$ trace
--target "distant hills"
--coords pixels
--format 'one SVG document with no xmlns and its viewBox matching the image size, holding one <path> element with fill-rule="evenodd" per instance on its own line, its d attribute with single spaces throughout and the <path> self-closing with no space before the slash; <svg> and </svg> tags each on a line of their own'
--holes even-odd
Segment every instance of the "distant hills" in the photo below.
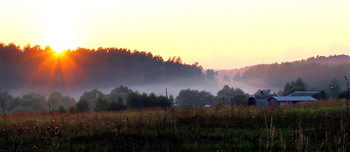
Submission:
<svg viewBox="0 0 350 152">
<path fill-rule="evenodd" d="M 350 56 L 346 55 L 335 55 L 333 56 L 319 56 L 308 58 L 308 59 L 291 62 L 287 62 L 270 64 L 261 64 L 244 68 L 231 70 L 227 70 L 219 71 L 219 75 L 218 79 L 221 84 L 226 83 L 230 83 L 236 86 L 242 86 L 242 88 L 250 88 L 252 92 L 255 89 L 272 89 L 277 91 L 283 88 L 286 83 L 296 79 L 300 77 L 307 83 L 307 87 L 311 90 L 327 90 L 328 85 L 332 79 L 336 79 L 344 90 L 346 86 L 344 75 L 350 76 Z"/>
</svg>

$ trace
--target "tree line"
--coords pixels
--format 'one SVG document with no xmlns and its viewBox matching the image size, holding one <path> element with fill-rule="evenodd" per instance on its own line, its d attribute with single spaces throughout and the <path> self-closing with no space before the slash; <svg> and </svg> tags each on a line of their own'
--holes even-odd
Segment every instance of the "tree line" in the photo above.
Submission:
<svg viewBox="0 0 350 152">
<path fill-rule="evenodd" d="M 57 92 L 52 93 L 47 99 L 44 96 L 37 93 L 32 93 L 26 94 L 20 97 L 14 97 L 6 91 L 0 91 L 0 102 L 3 102 L 4 107 L 3 107 L 6 113 L 24 112 L 42 112 L 46 111 L 71 112 L 113 111 L 117 111 L 121 110 L 139 108 L 162 107 L 167 107 L 172 106 L 173 102 L 173 97 L 158 96 L 153 93 L 149 94 L 143 93 L 142 94 L 136 91 L 134 91 L 124 86 L 119 86 L 111 91 L 109 94 L 105 94 L 100 91 L 96 89 L 89 91 L 84 92 L 78 101 L 71 97 L 67 96 L 63 96 L 61 93 Z"/>
<path fill-rule="evenodd" d="M 175 105 L 181 107 L 192 107 L 208 105 L 214 106 L 215 105 L 247 105 L 248 103 L 249 94 L 245 93 L 242 89 L 238 88 L 230 87 L 226 84 L 222 89 L 217 92 L 216 96 L 212 95 L 210 92 L 187 89 L 181 90 L 175 101 Z"/>
<path fill-rule="evenodd" d="M 180 107 L 191 107 L 209 105 L 225 104 L 228 105 L 247 105 L 247 102 L 249 95 L 239 88 L 235 88 L 225 85 L 222 89 L 218 91 L 217 95 L 213 96 L 210 92 L 187 89 L 181 90 L 178 96 L 175 99 L 171 94 L 169 97 L 163 96 L 158 96 L 153 93 L 147 94 L 134 91 L 125 86 L 120 86 L 112 90 L 110 93 L 106 94 L 97 89 L 84 92 L 77 102 L 73 97 L 65 96 L 58 92 L 55 92 L 49 95 L 47 99 L 44 96 L 37 93 L 32 93 L 26 94 L 20 97 L 14 97 L 6 91 L 0 91 L 1 102 L 4 102 L 4 108 L 6 113 L 27 112 L 44 112 L 42 111 L 75 112 L 112 111 L 116 111 L 128 109 L 177 106 Z"/>
<path fill-rule="evenodd" d="M 93 88 L 112 87 L 116 85 L 138 85 L 171 82 L 176 82 L 176 84 L 184 84 L 188 85 L 195 84 L 211 84 L 215 77 L 213 70 L 204 70 L 198 63 L 190 64 L 183 63 L 180 57 L 173 57 L 165 60 L 160 56 L 147 52 L 127 49 L 123 48 L 100 48 L 96 49 L 78 48 L 74 50 L 67 50 L 59 56 L 48 46 L 43 49 L 38 45 L 35 46 L 27 45 L 22 48 L 12 43 L 7 45 L 0 43 L 0 80 L 1 88 L 5 88 L 8 90 L 17 90 L 23 88 L 45 88 L 43 90 L 49 88 L 54 88 L 51 90 L 62 90 L 66 88 L 81 90 L 87 88 Z"/>
</svg>

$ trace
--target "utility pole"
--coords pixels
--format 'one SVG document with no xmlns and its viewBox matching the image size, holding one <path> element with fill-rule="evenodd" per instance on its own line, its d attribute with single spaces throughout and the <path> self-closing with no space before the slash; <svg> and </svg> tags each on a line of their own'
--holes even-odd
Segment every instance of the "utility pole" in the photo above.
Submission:
<svg viewBox="0 0 350 152">
<path fill-rule="evenodd" d="M 347 100 L 346 105 L 346 109 L 348 113 L 349 107 L 349 94 L 350 92 L 349 81 L 346 75 L 345 78 L 347 86 L 346 99 Z"/>
<path fill-rule="evenodd" d="M 5 112 L 4 101 L 2 95 L 0 95 L 0 99 L 2 103 L 3 119 L 3 120 L 5 128 L 6 128 L 6 123 Z"/>
<path fill-rule="evenodd" d="M 332 96 L 333 92 L 333 86 L 331 86 L 330 89 L 330 99 L 333 99 L 333 94 Z"/>
<path fill-rule="evenodd" d="M 168 99 L 167 87 L 166 89 L 166 96 Z"/>
</svg>

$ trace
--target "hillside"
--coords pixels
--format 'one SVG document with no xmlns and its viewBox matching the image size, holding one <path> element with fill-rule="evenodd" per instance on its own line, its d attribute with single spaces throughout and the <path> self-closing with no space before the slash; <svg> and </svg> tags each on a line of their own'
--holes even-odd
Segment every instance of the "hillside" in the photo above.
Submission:
<svg viewBox="0 0 350 152">
<path fill-rule="evenodd" d="M 248 88 L 252 91 L 256 90 L 260 88 L 267 88 L 272 90 L 277 91 L 283 88 L 286 83 L 296 79 L 300 77 L 306 82 L 309 89 L 318 90 L 328 90 L 327 86 L 331 81 L 334 78 L 339 82 L 343 89 L 345 88 L 344 76 L 350 74 L 350 56 L 346 55 L 335 55 L 333 56 L 327 56 L 329 57 L 321 56 L 313 57 L 303 60 L 296 61 L 292 62 L 288 62 L 269 64 L 262 64 L 229 71 L 219 71 L 221 77 L 217 78 L 223 83 L 231 83 L 237 86 L 244 86 L 241 88 Z M 225 75 L 230 78 L 230 81 L 225 81 L 224 77 Z"/>
<path fill-rule="evenodd" d="M 206 78 L 201 66 L 197 64 L 186 64 L 182 62 L 180 57 L 175 57 L 165 60 L 160 56 L 154 55 L 150 52 L 132 51 L 122 48 L 103 48 L 93 49 L 79 48 L 75 50 L 68 50 L 60 54 L 55 53 L 51 48 L 47 47 L 43 49 L 39 46 L 32 46 L 28 45 L 22 48 L 13 44 L 4 45 L 0 43 L 0 80 L 1 88 L 7 90 L 18 90 L 25 89 L 43 92 L 58 91 L 67 91 L 86 90 L 92 88 L 104 88 L 113 87 L 121 85 L 137 86 L 166 83 L 170 86 L 175 86 L 184 85 L 188 86 L 198 84 L 205 85 L 210 83 Z"/>
</svg>

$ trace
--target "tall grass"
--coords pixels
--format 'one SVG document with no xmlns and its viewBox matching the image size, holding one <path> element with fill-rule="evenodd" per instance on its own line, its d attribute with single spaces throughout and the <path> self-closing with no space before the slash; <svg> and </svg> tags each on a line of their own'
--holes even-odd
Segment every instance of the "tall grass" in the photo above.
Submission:
<svg viewBox="0 0 350 152">
<path fill-rule="evenodd" d="M 236 107 L 224 106 L 209 108 L 161 108 L 130 110 L 118 112 L 72 113 L 19 113 L 7 115 L 6 128 L 0 131 L 0 151 L 30 151 L 34 150 L 43 151 L 167 151 L 346 151 L 349 147 L 348 138 L 350 122 L 346 114 L 346 100 L 333 100 L 331 101 L 322 101 L 279 107 L 252 107 L 240 106 Z"/>
</svg>

